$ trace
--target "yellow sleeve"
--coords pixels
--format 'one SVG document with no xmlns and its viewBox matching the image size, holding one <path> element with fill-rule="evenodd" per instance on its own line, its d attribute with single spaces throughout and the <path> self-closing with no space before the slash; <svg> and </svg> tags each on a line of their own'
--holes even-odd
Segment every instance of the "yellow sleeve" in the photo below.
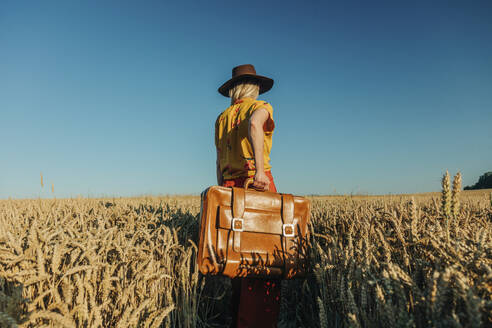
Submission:
<svg viewBox="0 0 492 328">
<path fill-rule="evenodd" d="M 218 147 L 219 137 L 218 128 L 219 130 L 219 121 L 220 115 L 219 115 L 215 123 L 215 144 L 216 148 Z"/>
<path fill-rule="evenodd" d="M 253 110 L 251 113 L 252 114 L 254 110 L 256 110 L 260 108 L 264 108 L 268 111 L 269 115 L 269 117 L 265 125 L 265 132 L 271 132 L 275 129 L 275 124 L 273 118 L 273 107 L 268 102 L 262 101 L 256 101 L 254 105 Z"/>
</svg>

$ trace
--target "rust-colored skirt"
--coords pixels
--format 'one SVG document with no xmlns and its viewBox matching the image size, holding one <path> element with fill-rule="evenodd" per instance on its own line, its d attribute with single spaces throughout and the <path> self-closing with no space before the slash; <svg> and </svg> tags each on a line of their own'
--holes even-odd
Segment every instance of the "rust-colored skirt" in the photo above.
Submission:
<svg viewBox="0 0 492 328">
<path fill-rule="evenodd" d="M 233 319 L 231 327 L 242 328 L 250 327 L 261 328 L 268 328 L 277 327 L 277 323 L 280 306 L 280 301 L 281 279 L 240 278 L 234 278 L 232 281 L 232 319 Z M 224 187 L 244 186 L 247 177 L 242 177 L 234 179 L 225 180 L 223 184 Z M 269 190 L 277 193 L 277 191 L 270 171 L 265 171 L 270 180 Z"/>
</svg>

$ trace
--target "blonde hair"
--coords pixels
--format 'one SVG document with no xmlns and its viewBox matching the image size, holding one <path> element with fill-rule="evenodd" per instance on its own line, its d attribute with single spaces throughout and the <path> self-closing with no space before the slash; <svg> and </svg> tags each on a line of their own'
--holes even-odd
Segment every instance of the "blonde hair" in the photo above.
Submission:
<svg viewBox="0 0 492 328">
<path fill-rule="evenodd" d="M 255 99 L 258 97 L 260 88 L 258 82 L 254 79 L 250 78 L 248 79 L 244 79 L 239 82 L 229 89 L 229 96 L 231 99 L 231 104 L 234 104 L 235 101 L 242 98 L 247 97 Z"/>
</svg>

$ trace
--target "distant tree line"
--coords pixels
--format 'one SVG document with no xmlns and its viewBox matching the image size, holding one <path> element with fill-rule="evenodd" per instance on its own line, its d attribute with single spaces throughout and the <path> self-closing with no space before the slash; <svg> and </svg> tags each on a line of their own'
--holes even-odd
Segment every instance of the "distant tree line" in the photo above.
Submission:
<svg viewBox="0 0 492 328">
<path fill-rule="evenodd" d="M 488 172 L 479 177 L 479 181 L 472 186 L 467 186 L 463 189 L 466 190 L 485 189 L 492 188 L 492 172 Z"/>
</svg>

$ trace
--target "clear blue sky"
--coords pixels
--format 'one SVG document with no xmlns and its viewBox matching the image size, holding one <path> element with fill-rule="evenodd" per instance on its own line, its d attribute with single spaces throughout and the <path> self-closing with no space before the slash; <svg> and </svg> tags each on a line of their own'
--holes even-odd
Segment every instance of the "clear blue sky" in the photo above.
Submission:
<svg viewBox="0 0 492 328">
<path fill-rule="evenodd" d="M 260 73 L 276 80 L 273 89 L 260 97 L 273 105 L 276 127 L 271 157 L 272 171 L 279 191 L 299 194 L 366 193 L 370 194 L 439 191 L 440 177 L 447 168 L 451 174 L 462 171 L 465 186 L 474 183 L 483 172 L 492 170 L 492 1 L 345 1 L 339 5 L 324 1 L 229 1 L 0 1 L 0 197 L 50 197 L 53 183 L 56 197 L 199 193 L 206 187 L 215 183 L 215 151 L 213 143 L 213 128 L 216 117 L 229 103 L 216 90 L 230 75 L 233 66 L 252 62 Z M 40 187 L 40 171 L 44 177 L 45 188 Z"/>
</svg>

